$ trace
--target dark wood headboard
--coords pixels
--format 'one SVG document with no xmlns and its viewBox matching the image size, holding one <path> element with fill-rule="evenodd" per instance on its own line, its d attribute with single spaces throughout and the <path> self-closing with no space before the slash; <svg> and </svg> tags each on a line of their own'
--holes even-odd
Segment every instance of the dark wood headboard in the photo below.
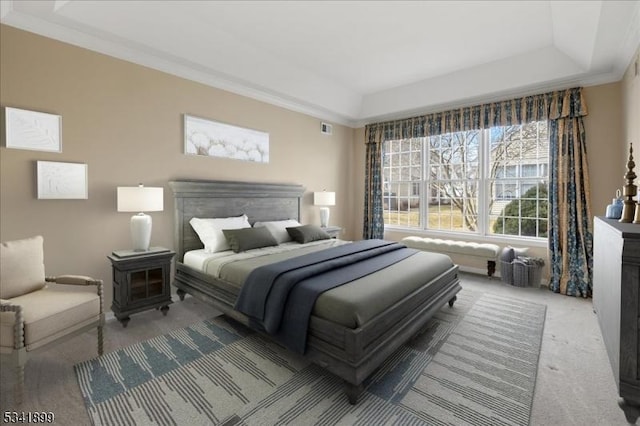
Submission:
<svg viewBox="0 0 640 426">
<path fill-rule="evenodd" d="M 257 221 L 268 221 L 288 219 L 300 220 L 301 199 L 306 189 L 301 185 L 295 184 L 194 180 L 178 180 L 168 182 L 174 194 L 175 215 L 174 220 L 174 242 L 177 255 L 177 261 L 182 262 L 184 252 L 204 247 L 189 223 L 192 217 L 207 218 L 217 218 L 237 216 L 244 214 L 248 216 L 251 224 Z"/>
</svg>

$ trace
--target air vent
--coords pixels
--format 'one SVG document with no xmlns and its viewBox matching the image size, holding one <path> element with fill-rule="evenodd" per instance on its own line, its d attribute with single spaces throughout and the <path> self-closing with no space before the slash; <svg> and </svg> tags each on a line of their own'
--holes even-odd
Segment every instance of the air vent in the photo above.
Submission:
<svg viewBox="0 0 640 426">
<path fill-rule="evenodd" d="M 328 135 L 332 135 L 332 125 L 327 123 L 322 122 L 321 125 L 321 133 L 324 134 Z"/>
</svg>

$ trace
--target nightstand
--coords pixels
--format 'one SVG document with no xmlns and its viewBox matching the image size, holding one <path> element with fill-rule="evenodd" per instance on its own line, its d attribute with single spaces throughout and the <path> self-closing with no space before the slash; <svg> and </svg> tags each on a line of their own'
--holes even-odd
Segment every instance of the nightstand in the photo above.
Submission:
<svg viewBox="0 0 640 426">
<path fill-rule="evenodd" d="M 331 238 L 338 238 L 342 230 L 342 228 L 341 227 L 333 226 L 329 226 L 322 228 L 326 233 L 330 235 Z"/>
<path fill-rule="evenodd" d="M 171 262 L 176 252 L 160 247 L 153 247 L 145 252 L 136 252 L 129 250 L 114 251 L 108 258 L 112 262 L 113 282 L 113 300 L 111 308 L 118 320 L 126 327 L 130 319 L 130 315 L 153 308 L 160 309 L 165 316 L 171 303 L 170 276 Z"/>
</svg>

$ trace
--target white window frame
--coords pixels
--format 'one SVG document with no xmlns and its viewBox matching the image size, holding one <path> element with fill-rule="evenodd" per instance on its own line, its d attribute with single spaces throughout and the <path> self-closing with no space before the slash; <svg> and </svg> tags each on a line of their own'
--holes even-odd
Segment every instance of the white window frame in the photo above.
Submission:
<svg viewBox="0 0 640 426">
<path fill-rule="evenodd" d="M 422 138 L 422 172 L 420 203 L 420 227 L 412 227 L 385 223 L 385 230 L 408 232 L 415 234 L 423 234 L 446 238 L 458 239 L 470 237 L 470 239 L 477 238 L 499 242 L 513 243 L 525 241 L 531 246 L 547 246 L 549 237 L 536 237 L 496 234 L 490 233 L 490 213 L 488 208 L 490 203 L 490 187 L 493 183 L 493 179 L 488 174 L 490 167 L 490 150 L 491 146 L 489 133 L 491 129 L 483 129 L 479 135 L 480 141 L 479 155 L 478 206 L 477 231 L 467 231 L 445 230 L 428 228 L 428 203 L 430 195 L 429 191 L 430 179 L 428 137 Z M 517 172 L 517 176 L 513 177 L 513 181 L 524 181 L 532 179 L 532 177 L 523 177 Z M 549 175 L 545 180 L 549 185 Z M 548 171 L 549 163 L 545 166 Z M 383 171 L 383 185 L 385 184 Z M 384 148 L 381 156 L 385 154 Z"/>
</svg>

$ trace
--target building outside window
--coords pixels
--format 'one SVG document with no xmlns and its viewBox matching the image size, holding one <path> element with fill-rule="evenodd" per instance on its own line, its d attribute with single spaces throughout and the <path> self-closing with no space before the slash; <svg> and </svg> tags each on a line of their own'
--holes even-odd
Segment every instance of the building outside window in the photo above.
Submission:
<svg viewBox="0 0 640 426">
<path fill-rule="evenodd" d="M 519 125 L 444 134 L 422 138 L 385 141 L 383 149 L 384 220 L 386 226 L 491 236 L 510 236 L 547 238 L 548 148 L 547 121 L 541 121 Z"/>
</svg>

